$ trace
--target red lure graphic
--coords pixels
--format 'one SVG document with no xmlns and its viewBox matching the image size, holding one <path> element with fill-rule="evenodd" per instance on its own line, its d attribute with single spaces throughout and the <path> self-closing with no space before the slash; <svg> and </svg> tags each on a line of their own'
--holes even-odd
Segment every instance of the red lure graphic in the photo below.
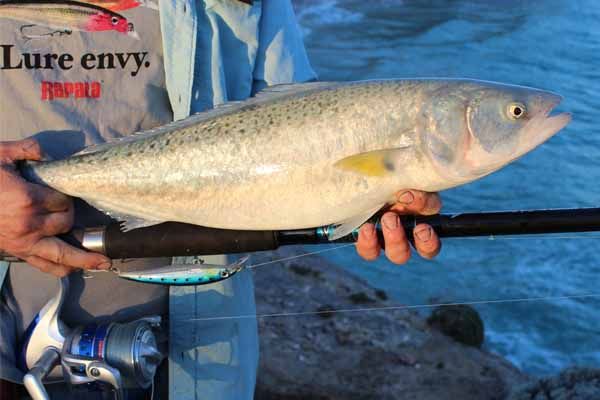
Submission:
<svg viewBox="0 0 600 400">
<path fill-rule="evenodd" d="M 27 23 L 21 29 L 21 33 L 25 36 L 23 29 L 28 27 L 39 26 L 57 30 L 67 34 L 73 31 L 85 31 L 89 32 L 112 31 L 137 37 L 133 24 L 129 22 L 127 18 L 113 11 L 96 5 L 66 0 L 37 0 L 33 1 L 21 0 L 0 1 L 0 18 L 5 18 Z M 130 3 L 138 1 L 132 0 L 113 0 L 112 3 Z"/>
<path fill-rule="evenodd" d="M 129 33 L 130 26 L 126 18 L 122 17 L 120 18 L 110 14 L 102 13 L 98 13 L 89 17 L 85 30 L 91 32 L 108 31 L 112 30 L 116 31 L 120 33 Z"/>
</svg>

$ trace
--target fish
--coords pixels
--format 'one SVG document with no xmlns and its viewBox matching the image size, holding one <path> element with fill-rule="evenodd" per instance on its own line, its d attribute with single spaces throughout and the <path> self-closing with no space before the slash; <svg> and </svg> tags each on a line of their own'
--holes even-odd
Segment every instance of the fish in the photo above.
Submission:
<svg viewBox="0 0 600 400">
<path fill-rule="evenodd" d="M 254 97 L 241 102 L 232 102 L 166 125 L 125 137 L 120 140 L 90 147 L 66 159 L 24 165 L 23 173 L 29 180 L 82 199 L 120 221 L 125 231 L 168 221 L 182 222 L 215 228 L 242 230 L 266 230 L 299 229 L 329 225 L 329 239 L 334 240 L 352 232 L 382 208 L 395 201 L 395 192 L 406 188 L 435 192 L 468 183 L 492 173 L 537 147 L 567 125 L 571 119 L 571 113 L 551 113 L 562 99 L 558 94 L 533 88 L 467 79 L 391 79 L 350 82 L 315 82 L 268 87 Z"/>
<path fill-rule="evenodd" d="M 107 9 L 113 11 L 122 11 L 143 6 L 152 9 L 158 10 L 158 5 L 156 0 L 156 2 L 149 0 L 77 0 L 80 2 L 93 5 Z"/>
<path fill-rule="evenodd" d="M 246 256 L 231 264 L 227 265 L 197 264 L 174 264 L 165 267 L 126 272 L 117 272 L 119 277 L 125 279 L 138 282 L 162 285 L 177 286 L 202 285 L 218 282 L 227 279 L 231 277 L 243 269 L 245 263 L 250 257 Z"/>
<path fill-rule="evenodd" d="M 37 0 L 33 1 L 7 0 L 0 2 L 0 17 L 14 20 L 33 25 L 60 30 L 93 32 L 112 31 L 131 36 L 138 37 L 133 25 L 126 17 L 104 8 L 89 4 L 66 0 Z"/>
</svg>

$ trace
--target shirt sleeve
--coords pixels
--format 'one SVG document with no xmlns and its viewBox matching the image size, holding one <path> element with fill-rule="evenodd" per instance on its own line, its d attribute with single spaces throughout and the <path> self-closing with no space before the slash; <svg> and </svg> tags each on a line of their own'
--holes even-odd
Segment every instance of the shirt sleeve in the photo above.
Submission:
<svg viewBox="0 0 600 400">
<path fill-rule="evenodd" d="M 265 87 L 278 84 L 316 80 L 317 77 L 311 66 L 304 46 L 302 34 L 299 26 L 290 0 L 262 0 L 262 12 L 259 30 L 259 45 L 255 62 L 254 75 L 253 94 Z"/>
</svg>

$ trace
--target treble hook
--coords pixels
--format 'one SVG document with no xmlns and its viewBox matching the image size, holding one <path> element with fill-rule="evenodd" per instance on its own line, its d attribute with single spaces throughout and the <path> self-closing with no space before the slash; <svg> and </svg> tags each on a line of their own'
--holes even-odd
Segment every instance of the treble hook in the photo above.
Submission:
<svg viewBox="0 0 600 400">
<path fill-rule="evenodd" d="M 42 38 L 49 37 L 71 35 L 73 31 L 67 28 L 60 30 L 56 30 L 45 33 L 39 34 L 32 34 L 25 31 L 32 28 L 39 27 L 39 25 L 33 24 L 28 24 L 26 25 L 22 25 L 19 29 L 22 37 L 26 43 L 30 41 L 44 39 Z"/>
</svg>

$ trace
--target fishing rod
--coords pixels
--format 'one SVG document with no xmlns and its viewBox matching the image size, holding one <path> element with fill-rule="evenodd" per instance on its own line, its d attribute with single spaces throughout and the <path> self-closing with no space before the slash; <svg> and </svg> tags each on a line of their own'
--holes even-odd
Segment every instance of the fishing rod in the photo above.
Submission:
<svg viewBox="0 0 600 400">
<path fill-rule="evenodd" d="M 335 226 L 329 226 L 306 229 L 270 231 L 241 231 L 210 228 L 180 223 L 168 222 L 159 225 L 122 232 L 120 225 L 116 223 L 101 227 L 74 231 L 61 237 L 68 242 L 81 248 L 101 253 L 112 259 L 164 257 L 240 253 L 274 250 L 281 246 L 347 243 L 355 242 L 358 237 L 358 231 L 334 241 L 328 240 L 328 235 Z M 413 228 L 422 223 L 429 223 L 440 238 L 515 235 L 530 235 L 560 233 L 600 231 L 600 208 L 578 208 L 574 209 L 559 209 L 448 214 L 426 216 L 400 216 L 408 238 L 412 240 Z M 381 226 L 377 222 L 381 214 L 375 217 L 378 234 L 382 240 Z M 0 253 L 0 260 L 14 260 L 8 254 Z"/>
</svg>

